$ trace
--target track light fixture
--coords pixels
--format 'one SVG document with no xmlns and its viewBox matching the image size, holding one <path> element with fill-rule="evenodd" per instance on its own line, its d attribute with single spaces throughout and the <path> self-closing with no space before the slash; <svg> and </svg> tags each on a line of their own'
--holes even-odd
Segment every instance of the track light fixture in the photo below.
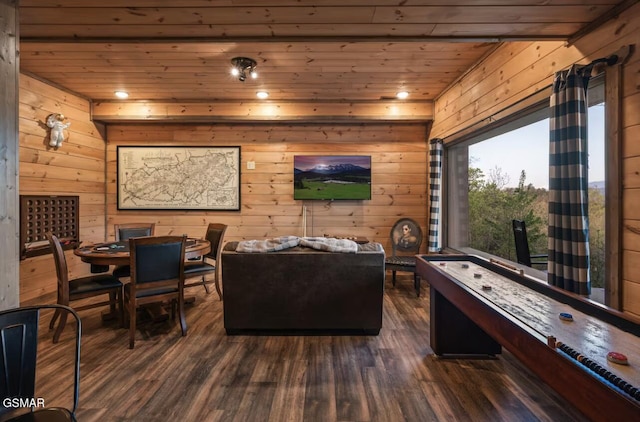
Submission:
<svg viewBox="0 0 640 422">
<path fill-rule="evenodd" d="M 230 60 L 233 66 L 231 74 L 238 77 L 239 81 L 244 82 L 246 79 L 248 73 L 253 79 L 257 78 L 257 71 L 256 73 L 257 62 L 251 58 L 241 57 L 236 57 Z"/>
</svg>

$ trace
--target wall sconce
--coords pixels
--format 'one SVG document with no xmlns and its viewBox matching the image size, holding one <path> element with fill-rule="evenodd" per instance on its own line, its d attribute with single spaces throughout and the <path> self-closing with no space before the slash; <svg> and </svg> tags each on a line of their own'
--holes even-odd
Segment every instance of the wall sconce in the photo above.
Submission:
<svg viewBox="0 0 640 422">
<path fill-rule="evenodd" d="M 230 60 L 233 66 L 231 70 L 231 74 L 238 77 L 239 81 L 244 82 L 246 79 L 248 72 L 253 79 L 257 78 L 257 71 L 256 73 L 257 62 L 251 58 L 241 57 L 236 57 Z"/>
<path fill-rule="evenodd" d="M 50 129 L 50 138 L 49 145 L 56 148 L 60 147 L 67 137 L 65 134 L 64 130 L 68 128 L 71 123 L 64 123 L 65 117 L 64 115 L 57 113 L 56 114 L 52 114 L 47 117 L 46 124 Z"/>
</svg>

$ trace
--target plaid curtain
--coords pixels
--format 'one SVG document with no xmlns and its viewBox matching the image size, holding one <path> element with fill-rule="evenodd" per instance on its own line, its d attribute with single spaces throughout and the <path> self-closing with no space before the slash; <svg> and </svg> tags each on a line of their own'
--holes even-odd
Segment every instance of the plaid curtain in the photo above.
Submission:
<svg viewBox="0 0 640 422">
<path fill-rule="evenodd" d="M 441 209 L 442 186 L 442 174 L 443 144 L 442 139 L 433 139 L 430 145 L 429 158 L 430 156 L 429 165 L 430 170 L 429 177 L 429 185 L 430 189 L 429 204 L 429 229 L 428 252 L 438 252 L 442 249 L 440 231 L 442 207 Z"/>
<path fill-rule="evenodd" d="M 549 284 L 583 295 L 589 295 L 591 290 L 589 271 L 588 210 L 588 163 L 587 140 L 587 103 L 586 94 L 591 68 L 574 65 L 570 69 L 556 73 L 551 98 L 549 184 L 548 269 L 548 280 Z"/>
</svg>

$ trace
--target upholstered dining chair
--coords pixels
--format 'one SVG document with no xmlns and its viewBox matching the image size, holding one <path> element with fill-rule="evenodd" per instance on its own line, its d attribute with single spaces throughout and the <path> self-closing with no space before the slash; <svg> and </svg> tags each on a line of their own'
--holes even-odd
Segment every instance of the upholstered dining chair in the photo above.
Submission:
<svg viewBox="0 0 640 422">
<path fill-rule="evenodd" d="M 125 241 L 135 237 L 141 237 L 152 236 L 154 235 L 155 223 L 127 223 L 123 224 L 114 224 L 115 234 L 115 241 Z M 119 278 L 125 278 L 130 276 L 130 265 L 122 265 L 116 267 L 113 272 L 113 275 Z"/>
<path fill-rule="evenodd" d="M 155 223 L 126 223 L 124 224 L 114 224 L 115 236 L 115 241 L 122 241 L 127 240 L 133 237 L 138 237 L 153 236 L 155 228 Z"/>
<path fill-rule="evenodd" d="M 206 276 L 213 273 L 214 277 L 214 284 L 220 300 L 222 300 L 222 294 L 219 283 L 219 265 L 224 235 L 228 226 L 220 223 L 210 223 L 207 228 L 205 239 L 209 241 L 211 249 L 210 252 L 202 256 L 200 260 L 194 261 L 186 261 L 184 270 L 186 279 L 185 283 L 185 287 L 200 286 L 204 286 L 208 295 L 210 281 L 206 281 Z M 199 281 L 190 281 L 195 279 Z"/>
<path fill-rule="evenodd" d="M 37 306 L 16 308 L 0 312 L 0 355 L 0 395 L 5 399 L 22 398 L 24 404 L 19 403 L 0 406 L 0 420 L 7 422 L 53 422 L 76 421 L 75 414 L 79 401 L 80 369 L 81 322 L 77 313 L 69 307 L 60 305 L 41 305 Z M 75 354 L 70 353 L 60 354 L 54 349 L 38 353 L 39 338 L 38 333 L 42 311 L 51 309 L 56 313 L 71 314 L 75 327 Z M 51 400 L 42 396 L 42 390 L 36 395 L 38 377 L 37 373 L 38 359 L 55 359 L 58 370 L 54 375 L 58 381 L 68 371 L 59 369 L 73 365 L 73 403 L 72 408 L 51 407 Z M 30 400 L 41 400 L 46 407 L 33 406 Z"/>
<path fill-rule="evenodd" d="M 129 323 L 129 348 L 133 349 L 135 344 L 136 320 L 136 309 L 141 305 L 166 301 L 171 303 L 172 317 L 175 321 L 175 311 L 177 305 L 183 337 L 187 334 L 187 328 L 184 310 L 184 259 L 186 244 L 186 236 L 159 236 L 157 237 L 135 237 L 129 239 L 130 253 L 131 281 L 124 287 L 125 308 Z"/>
<path fill-rule="evenodd" d="M 110 274 L 99 274 L 69 280 L 66 258 L 59 239 L 50 232 L 45 233 L 50 244 L 55 262 L 57 277 L 57 303 L 68 307 L 72 301 L 97 296 L 108 295 L 108 300 L 93 302 L 80 306 L 72 306 L 76 311 L 109 305 L 112 314 L 116 314 L 122 322 L 123 302 L 122 290 L 123 284 L 119 279 Z M 56 344 L 66 324 L 68 314 L 57 309 L 54 314 L 50 323 L 50 329 L 53 329 L 58 318 L 60 319 L 52 340 Z"/>
<path fill-rule="evenodd" d="M 392 247 L 392 255 L 385 258 L 385 268 L 392 271 L 392 282 L 395 287 L 396 280 L 396 271 L 412 272 L 414 279 L 414 286 L 417 296 L 420 297 L 420 278 L 416 271 L 416 259 L 415 255 L 418 254 L 422 241 L 422 231 L 418 223 L 412 219 L 408 218 L 402 218 L 397 221 L 392 228 L 390 234 L 390 239 Z"/>
</svg>

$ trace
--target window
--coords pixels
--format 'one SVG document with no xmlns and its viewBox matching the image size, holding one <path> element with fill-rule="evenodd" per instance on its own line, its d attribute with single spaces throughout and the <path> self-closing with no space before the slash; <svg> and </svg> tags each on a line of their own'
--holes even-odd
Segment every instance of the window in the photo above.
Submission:
<svg viewBox="0 0 640 422">
<path fill-rule="evenodd" d="M 605 112 L 604 85 L 601 81 L 599 84 L 592 83 L 593 87 L 589 89 L 588 130 L 588 139 L 589 169 L 588 173 L 589 187 L 589 223 L 590 263 L 592 290 L 591 298 L 604 304 L 603 290 L 606 283 L 605 265 L 606 249 L 605 244 L 606 222 L 606 185 Z"/>
<path fill-rule="evenodd" d="M 525 221 L 531 254 L 547 254 L 549 151 L 549 121 L 548 96 L 545 100 L 531 106 L 526 113 L 481 134 L 470 136 L 447 149 L 447 234 L 447 245 L 455 249 L 516 261 L 515 249 L 511 221 L 517 219 Z M 605 286 L 605 171 L 604 77 L 591 80 L 588 93 L 589 105 L 588 117 L 589 191 L 589 213 L 592 287 L 595 293 L 592 298 L 603 302 L 603 296 L 599 289 Z"/>
</svg>

